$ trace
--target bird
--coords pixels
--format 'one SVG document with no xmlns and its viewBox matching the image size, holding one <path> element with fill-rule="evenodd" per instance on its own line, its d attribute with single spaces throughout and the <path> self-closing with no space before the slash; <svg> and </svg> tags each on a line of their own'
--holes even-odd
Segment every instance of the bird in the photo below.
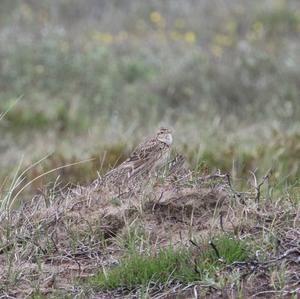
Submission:
<svg viewBox="0 0 300 299">
<path fill-rule="evenodd" d="M 147 138 L 141 143 L 137 146 L 125 161 L 115 168 L 109 172 L 103 177 L 104 181 L 118 185 L 126 183 L 133 180 L 145 178 L 149 176 L 153 176 L 157 171 L 165 165 L 167 161 L 170 154 L 171 148 L 173 141 L 172 131 L 169 128 L 161 127 L 154 136 Z"/>
<path fill-rule="evenodd" d="M 170 129 L 162 127 L 158 131 L 155 136 L 147 139 L 136 147 L 134 151 L 130 154 L 129 158 L 125 161 L 121 167 L 127 167 L 131 168 L 129 175 L 130 177 L 146 172 L 152 173 L 156 171 L 164 165 L 168 159 L 173 141 L 172 133 Z"/>
</svg>

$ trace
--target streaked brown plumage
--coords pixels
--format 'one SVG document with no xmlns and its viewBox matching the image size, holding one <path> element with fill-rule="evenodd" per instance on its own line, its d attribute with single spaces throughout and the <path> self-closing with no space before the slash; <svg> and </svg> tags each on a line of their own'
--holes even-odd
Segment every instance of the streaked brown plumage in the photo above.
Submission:
<svg viewBox="0 0 300 299">
<path fill-rule="evenodd" d="M 172 135 L 170 130 L 166 128 L 160 128 L 156 135 L 145 140 L 143 143 L 139 144 L 126 160 L 114 169 L 107 173 L 103 178 L 105 182 L 110 184 L 117 185 L 123 184 L 135 179 L 145 177 L 152 174 L 165 164 L 168 158 L 173 140 Z"/>
</svg>

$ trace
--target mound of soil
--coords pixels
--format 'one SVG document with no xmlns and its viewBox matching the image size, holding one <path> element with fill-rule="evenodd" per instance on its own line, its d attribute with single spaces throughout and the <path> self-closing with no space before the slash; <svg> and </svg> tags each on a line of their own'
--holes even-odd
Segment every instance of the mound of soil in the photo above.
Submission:
<svg viewBox="0 0 300 299">
<path fill-rule="evenodd" d="M 78 186 L 61 190 L 53 190 L 51 197 L 37 196 L 30 202 L 11 212 L 0 224 L 0 293 L 14 298 L 23 298 L 37 293 L 43 295 L 52 294 L 55 298 L 57 291 L 61 294 L 77 295 L 84 291 L 78 286 L 78 280 L 95 274 L 104 266 L 114 266 L 123 253 L 124 249 L 121 243 L 126 241 L 126 234 L 129 228 L 140 227 L 149 235 L 149 246 L 158 247 L 187 244 L 193 238 L 202 238 L 218 232 L 232 232 L 237 235 L 256 234 L 262 232 L 258 224 L 268 227 L 275 216 L 280 218 L 280 212 L 271 205 L 259 210 L 254 204 L 250 195 L 247 200 L 240 200 L 239 194 L 233 191 L 227 175 L 216 174 L 202 177 L 188 170 L 180 160 L 180 167 L 173 164 L 166 174 L 151 179 L 147 178 L 141 183 L 129 188 L 120 188 L 100 185 L 97 181 L 88 186 Z M 254 282 L 258 287 L 266 283 L 265 277 Z M 106 298 L 105 293 L 99 293 L 97 298 Z"/>
</svg>

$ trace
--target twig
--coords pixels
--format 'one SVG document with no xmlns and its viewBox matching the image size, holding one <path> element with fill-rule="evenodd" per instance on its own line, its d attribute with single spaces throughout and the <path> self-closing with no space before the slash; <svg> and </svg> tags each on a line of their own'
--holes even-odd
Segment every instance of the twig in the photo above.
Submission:
<svg viewBox="0 0 300 299">
<path fill-rule="evenodd" d="M 162 191 L 158 200 L 156 201 L 158 202 L 155 202 L 152 208 L 152 212 L 154 212 L 157 204 L 159 204 L 162 198 L 163 198 L 164 192 L 165 191 Z"/>
<path fill-rule="evenodd" d="M 296 253 L 300 256 L 300 247 L 293 247 L 295 248 L 291 248 L 287 250 L 282 254 L 278 257 L 276 258 L 265 262 L 265 264 L 267 264 L 271 263 L 276 262 L 285 258 L 291 254 Z"/>
<path fill-rule="evenodd" d="M 256 293 L 251 296 L 251 298 L 254 298 L 261 295 L 270 294 L 280 294 L 285 295 L 300 294 L 300 287 L 295 289 L 289 290 L 271 290 L 263 291 Z"/>
<path fill-rule="evenodd" d="M 251 296 L 251 298 L 254 298 L 261 295 L 274 294 L 282 293 L 282 291 L 272 290 L 266 290 L 268 291 L 263 291 L 256 293 Z"/>
<path fill-rule="evenodd" d="M 272 168 L 270 168 L 266 173 L 262 179 L 260 183 L 258 183 L 257 178 L 255 172 L 251 171 L 250 170 L 250 174 L 253 176 L 254 182 L 254 186 L 256 193 L 255 202 L 258 204 L 260 202 L 261 190 L 262 185 L 264 184 L 266 180 L 268 180 L 271 174 Z"/>
<path fill-rule="evenodd" d="M 204 181 L 212 179 L 216 179 L 218 178 L 223 179 L 227 178 L 228 174 L 220 174 L 218 171 L 217 173 L 210 175 L 202 176 L 198 178 L 200 181 Z"/>
<path fill-rule="evenodd" d="M 211 241 L 209 241 L 209 245 L 211 245 L 211 246 L 215 252 L 219 260 L 221 257 L 217 248 L 215 244 Z"/>
<path fill-rule="evenodd" d="M 223 224 L 223 212 L 220 212 L 220 226 L 222 231 L 225 232 Z"/>
<path fill-rule="evenodd" d="M 199 245 L 194 241 L 192 239 L 188 240 L 190 241 L 190 243 L 199 249 L 200 249 Z"/>
</svg>

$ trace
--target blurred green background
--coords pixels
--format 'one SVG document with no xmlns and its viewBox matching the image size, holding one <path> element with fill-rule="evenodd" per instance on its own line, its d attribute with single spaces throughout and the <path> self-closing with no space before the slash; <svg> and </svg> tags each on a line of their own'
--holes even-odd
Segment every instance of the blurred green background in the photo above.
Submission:
<svg viewBox="0 0 300 299">
<path fill-rule="evenodd" d="M 194 168 L 229 171 L 246 185 L 250 169 L 261 175 L 273 166 L 273 181 L 280 185 L 297 184 L 300 168 L 300 0 L 229 0 L 152 0 L 23 0 L 1 0 L 0 19 L 0 113 L 5 113 L 0 120 L 0 177 L 10 177 L 19 163 L 26 167 L 48 154 L 53 154 L 27 174 L 33 178 L 50 169 L 72 162 L 93 158 L 93 161 L 62 170 L 54 174 L 66 182 L 87 183 L 126 156 L 144 135 L 152 134 L 160 124 L 170 126 L 174 131 L 175 146 L 184 153 Z M 47 183 L 52 178 L 46 177 L 42 183 Z"/>
</svg>

